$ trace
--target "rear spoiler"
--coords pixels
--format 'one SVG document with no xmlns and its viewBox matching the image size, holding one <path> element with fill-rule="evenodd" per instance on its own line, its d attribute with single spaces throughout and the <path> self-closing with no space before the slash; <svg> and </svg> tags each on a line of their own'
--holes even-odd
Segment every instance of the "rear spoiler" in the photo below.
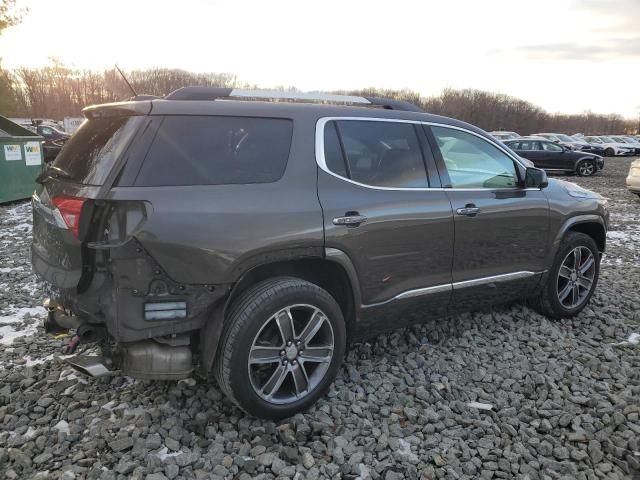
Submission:
<svg viewBox="0 0 640 480">
<path fill-rule="evenodd" d="M 119 102 L 90 106 L 83 109 L 82 113 L 87 119 L 91 119 L 118 116 L 127 116 L 150 115 L 152 108 L 152 103 L 150 98 L 139 101 Z"/>
</svg>

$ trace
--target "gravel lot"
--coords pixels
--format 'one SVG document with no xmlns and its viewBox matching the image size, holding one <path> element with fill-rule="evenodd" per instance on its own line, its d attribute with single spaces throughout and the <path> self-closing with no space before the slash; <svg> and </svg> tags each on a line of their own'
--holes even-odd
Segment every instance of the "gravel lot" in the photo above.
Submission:
<svg viewBox="0 0 640 480">
<path fill-rule="evenodd" d="M 336 478 L 354 479 L 509 478 L 552 479 L 640 478 L 640 199 L 626 191 L 624 181 L 631 159 L 607 159 L 605 172 L 593 178 L 568 178 L 609 198 L 613 219 L 598 289 L 590 305 L 574 320 L 552 322 L 521 305 L 497 307 L 493 311 L 462 315 L 380 337 L 368 343 L 354 345 L 331 392 L 310 411 L 278 423 L 247 418 L 212 386 L 191 379 L 177 383 L 146 382 L 120 377 L 93 379 L 78 376 L 58 358 L 67 339 L 48 338 L 40 326 L 44 311 L 38 307 L 42 299 L 29 265 L 30 207 L 26 202 L 0 207 L 0 478 L 172 479 L 177 478 L 301 479 Z"/>
</svg>

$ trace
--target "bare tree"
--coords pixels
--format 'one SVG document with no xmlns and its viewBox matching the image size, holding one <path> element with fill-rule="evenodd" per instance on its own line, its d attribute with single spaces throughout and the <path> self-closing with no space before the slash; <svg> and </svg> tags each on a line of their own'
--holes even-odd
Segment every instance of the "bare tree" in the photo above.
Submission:
<svg viewBox="0 0 640 480">
<path fill-rule="evenodd" d="M 579 115 L 551 114 L 530 102 L 503 94 L 471 89 L 445 89 L 438 96 L 424 97 L 414 91 L 367 88 L 359 90 L 334 92 L 366 96 L 387 97 L 411 102 L 432 113 L 453 117 L 476 125 L 486 130 L 511 130 L 524 134 L 548 131 L 569 133 L 600 134 L 631 132 L 635 130 L 635 122 L 614 114 L 605 115 L 588 112 Z M 0 97 L 0 113 L 9 112 L 38 117 L 60 118 L 70 115 L 78 115 L 86 105 L 126 100 L 132 96 L 132 92 L 115 68 L 100 72 L 71 69 L 52 58 L 50 65 L 38 69 L 20 68 L 13 72 L 0 72 L 0 90 L 4 84 L 10 85 L 8 94 Z M 239 82 L 235 75 L 226 73 L 194 73 L 178 69 L 156 68 L 124 72 L 137 93 L 163 96 L 181 87 L 190 85 L 255 88 L 257 86 Z M 296 91 L 295 86 L 280 86 L 276 89 Z"/>
</svg>

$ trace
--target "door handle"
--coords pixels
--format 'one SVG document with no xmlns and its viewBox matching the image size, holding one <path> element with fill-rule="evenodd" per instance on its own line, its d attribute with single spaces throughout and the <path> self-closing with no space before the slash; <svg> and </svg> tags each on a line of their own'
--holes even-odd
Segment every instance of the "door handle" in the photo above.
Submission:
<svg viewBox="0 0 640 480">
<path fill-rule="evenodd" d="M 456 213 L 459 215 L 467 216 L 472 217 L 476 216 L 480 210 L 479 208 L 474 205 L 476 204 L 467 204 L 464 208 L 460 208 L 456 209 Z"/>
<path fill-rule="evenodd" d="M 334 225 L 338 225 L 353 226 L 353 227 L 358 226 L 367 221 L 367 217 L 356 213 L 351 215 L 349 211 L 345 216 L 341 217 L 336 217 L 332 221 Z"/>
</svg>

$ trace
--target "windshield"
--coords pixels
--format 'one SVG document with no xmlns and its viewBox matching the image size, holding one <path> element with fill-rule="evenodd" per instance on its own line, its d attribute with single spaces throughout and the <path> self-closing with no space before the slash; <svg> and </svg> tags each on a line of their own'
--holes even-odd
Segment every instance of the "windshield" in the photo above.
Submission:
<svg viewBox="0 0 640 480">
<path fill-rule="evenodd" d="M 610 137 L 606 137 L 604 136 L 599 138 L 603 139 L 601 140 L 607 143 L 617 143 Z"/>
</svg>

